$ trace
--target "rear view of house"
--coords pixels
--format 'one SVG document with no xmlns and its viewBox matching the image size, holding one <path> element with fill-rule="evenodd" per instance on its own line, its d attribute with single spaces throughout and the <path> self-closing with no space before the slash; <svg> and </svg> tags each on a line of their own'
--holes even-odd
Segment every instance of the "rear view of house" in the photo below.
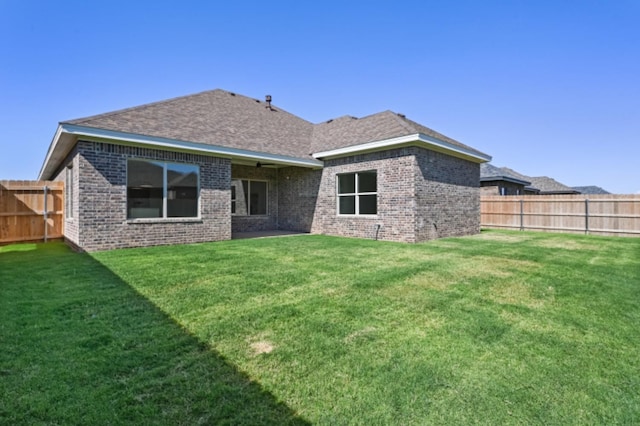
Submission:
<svg viewBox="0 0 640 426">
<path fill-rule="evenodd" d="M 114 112 L 60 123 L 45 159 L 39 178 L 65 181 L 65 239 L 76 248 L 89 251 L 128 247 L 227 240 L 236 232 L 280 229 L 304 232 L 408 242 L 418 242 L 441 237 L 479 233 L 479 167 L 491 157 L 389 110 L 362 118 L 345 116 L 316 125 L 272 105 L 270 96 L 265 102 L 219 89 Z"/>
</svg>

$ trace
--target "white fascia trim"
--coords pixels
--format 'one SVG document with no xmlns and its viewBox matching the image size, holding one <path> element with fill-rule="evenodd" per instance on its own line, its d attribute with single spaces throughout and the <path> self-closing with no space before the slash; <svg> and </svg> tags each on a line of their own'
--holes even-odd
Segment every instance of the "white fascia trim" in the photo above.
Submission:
<svg viewBox="0 0 640 426">
<path fill-rule="evenodd" d="M 44 161 L 41 167 L 40 171 L 38 175 L 38 180 L 43 180 L 43 175 L 53 153 L 60 137 L 62 133 L 62 126 L 58 125 L 56 132 L 51 142 Z"/>
<path fill-rule="evenodd" d="M 306 167 L 318 168 L 323 166 L 322 161 L 308 160 L 286 156 L 252 151 L 178 140 L 134 134 L 67 124 L 61 124 L 60 126 L 63 132 L 100 141 L 105 141 L 114 140 L 131 144 L 142 145 L 174 150 L 188 151 L 196 153 L 201 153 L 212 154 L 224 157 L 252 161 L 267 161 L 279 164 Z"/>
<path fill-rule="evenodd" d="M 405 145 L 426 145 L 425 148 L 448 153 L 455 156 L 464 158 L 479 162 L 487 162 L 491 161 L 491 156 L 478 153 L 420 133 L 415 134 L 361 144 L 312 154 L 313 157 L 317 159 L 336 157 L 348 155 L 353 155 L 362 152 L 367 152 L 393 148 Z"/>
</svg>

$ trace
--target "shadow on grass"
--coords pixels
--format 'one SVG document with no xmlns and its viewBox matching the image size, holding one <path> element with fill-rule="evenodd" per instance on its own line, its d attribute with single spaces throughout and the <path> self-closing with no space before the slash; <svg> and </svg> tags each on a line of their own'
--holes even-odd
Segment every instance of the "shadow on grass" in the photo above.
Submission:
<svg viewBox="0 0 640 426">
<path fill-rule="evenodd" d="M 3 349 L 0 353 L 0 424 L 105 424 L 109 423 L 176 424 L 308 424 L 213 350 L 189 333 L 109 270 L 88 255 L 74 253 L 60 243 L 52 243 L 30 251 L 12 250 L 0 251 L 0 339 Z"/>
</svg>

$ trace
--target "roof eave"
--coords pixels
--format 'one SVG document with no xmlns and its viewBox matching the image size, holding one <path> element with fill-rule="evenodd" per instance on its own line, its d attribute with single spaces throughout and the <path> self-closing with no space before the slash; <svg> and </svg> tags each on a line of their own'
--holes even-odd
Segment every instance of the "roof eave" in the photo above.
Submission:
<svg viewBox="0 0 640 426">
<path fill-rule="evenodd" d="M 531 185 L 531 182 L 526 181 L 517 179 L 512 177 L 504 176 L 491 176 L 487 177 L 481 177 L 480 180 L 482 182 L 500 181 L 504 181 L 522 185 L 526 186 Z"/>
<path fill-rule="evenodd" d="M 544 195 L 577 195 L 582 194 L 578 191 L 572 190 L 540 190 L 540 192 Z"/>
<path fill-rule="evenodd" d="M 54 154 L 59 155 L 61 147 L 60 141 L 63 131 L 62 126 L 63 125 L 59 124 L 53 137 L 42 165 L 38 175 L 38 180 L 48 180 L 59 165 L 59 164 L 64 158 L 68 153 L 68 149 L 62 158 L 58 158 L 57 161 L 54 161 Z M 48 170 L 51 166 L 51 162 L 57 163 L 53 170 Z"/>
<path fill-rule="evenodd" d="M 328 159 L 360 154 L 408 146 L 417 146 L 467 160 L 477 163 L 482 163 L 491 161 L 491 156 L 455 145 L 420 133 L 408 135 L 350 146 L 321 152 L 313 153 L 312 156 L 317 159 Z"/>
<path fill-rule="evenodd" d="M 311 168 L 321 168 L 323 165 L 322 161 L 275 154 L 238 149 L 215 145 L 128 133 L 65 123 L 61 123 L 53 139 L 39 175 L 39 179 L 51 178 L 54 173 L 79 139 L 90 141 L 113 143 L 132 146 L 141 146 L 165 150 L 184 152 L 228 158 L 234 160 L 253 162 L 268 162 L 275 165 Z"/>
</svg>

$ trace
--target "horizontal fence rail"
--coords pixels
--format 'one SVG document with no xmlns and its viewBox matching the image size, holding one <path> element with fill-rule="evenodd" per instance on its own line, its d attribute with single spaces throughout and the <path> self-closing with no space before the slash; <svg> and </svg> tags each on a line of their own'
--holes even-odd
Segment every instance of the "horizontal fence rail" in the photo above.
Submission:
<svg viewBox="0 0 640 426">
<path fill-rule="evenodd" d="M 495 228 L 580 233 L 601 235 L 640 236 L 640 195 L 591 195 L 582 194 L 576 195 L 506 196 L 481 196 L 481 227 L 486 228 Z"/>
<path fill-rule="evenodd" d="M 63 221 L 64 191 L 63 182 L 41 181 L 0 181 L 0 244 L 5 244 L 24 241 L 46 241 L 50 239 L 58 239 L 63 237 Z"/>
</svg>

